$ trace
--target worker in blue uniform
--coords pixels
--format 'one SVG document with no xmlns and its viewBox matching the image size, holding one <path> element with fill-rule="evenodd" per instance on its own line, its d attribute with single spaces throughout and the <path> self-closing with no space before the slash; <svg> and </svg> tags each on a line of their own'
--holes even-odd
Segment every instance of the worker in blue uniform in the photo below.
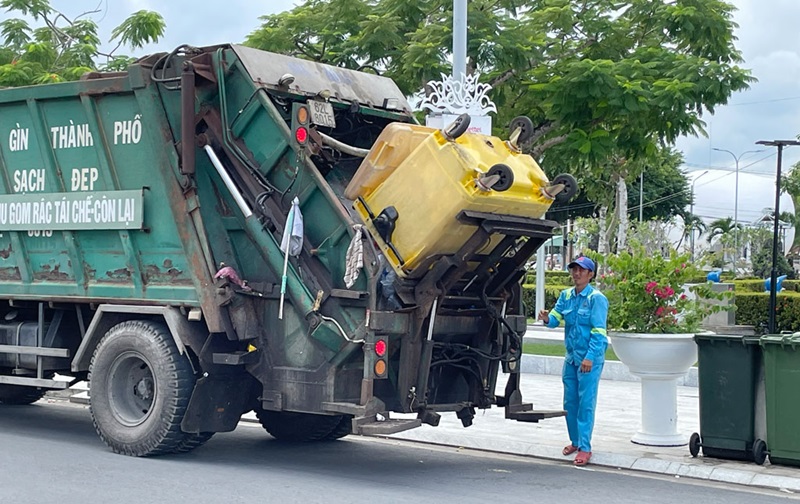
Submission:
<svg viewBox="0 0 800 504">
<path fill-rule="evenodd" d="M 577 452 L 574 463 L 581 466 L 588 464 L 591 457 L 591 443 L 599 383 L 604 363 L 607 346 L 607 328 L 608 301 L 605 295 L 589 284 L 595 273 L 595 263 L 588 257 L 580 256 L 568 265 L 574 286 L 561 292 L 555 306 L 551 311 L 541 310 L 537 317 L 549 327 L 557 327 L 563 320 L 565 328 L 565 342 L 566 352 L 562 375 L 564 390 L 564 406 L 570 443 L 562 451 L 565 456 Z"/>
</svg>

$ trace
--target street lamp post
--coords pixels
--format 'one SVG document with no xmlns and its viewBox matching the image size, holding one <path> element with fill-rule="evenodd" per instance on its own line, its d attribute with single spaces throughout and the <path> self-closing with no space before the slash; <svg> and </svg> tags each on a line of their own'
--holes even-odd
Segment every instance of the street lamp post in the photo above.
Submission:
<svg viewBox="0 0 800 504">
<path fill-rule="evenodd" d="M 694 185 L 697 180 L 709 172 L 709 169 L 697 176 L 693 178 L 691 185 L 690 211 L 690 216 L 694 217 L 693 209 L 694 205 Z M 694 261 L 694 223 L 692 223 L 690 239 L 690 245 L 691 257 L 693 263 Z"/>
<path fill-rule="evenodd" d="M 770 290 L 768 331 L 772 334 L 776 334 L 776 304 L 777 282 L 777 264 L 778 242 L 778 225 L 780 212 L 779 208 L 781 189 L 781 174 L 782 152 L 784 147 L 800 145 L 800 141 L 790 140 L 774 140 L 772 141 L 761 141 L 755 142 L 759 145 L 772 146 L 777 147 L 777 163 L 776 186 L 773 237 L 772 264 L 770 279 Z"/>
<path fill-rule="evenodd" d="M 734 275 L 737 274 L 736 266 L 738 259 L 738 211 L 739 163 L 740 160 L 745 154 L 762 152 L 764 150 L 752 150 L 743 152 L 737 157 L 732 151 L 724 149 L 714 148 L 712 149 L 716 151 L 729 153 L 735 159 L 735 197 L 734 220 L 734 254 L 733 263 Z"/>
</svg>

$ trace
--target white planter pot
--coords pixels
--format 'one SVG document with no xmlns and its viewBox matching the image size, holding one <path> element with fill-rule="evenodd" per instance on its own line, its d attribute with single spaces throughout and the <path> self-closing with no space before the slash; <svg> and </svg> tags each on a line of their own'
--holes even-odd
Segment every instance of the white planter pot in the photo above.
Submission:
<svg viewBox="0 0 800 504">
<path fill-rule="evenodd" d="M 641 378 L 642 412 L 640 430 L 632 437 L 632 442 L 643 445 L 662 446 L 681 446 L 687 444 L 689 437 L 679 433 L 677 429 L 677 380 L 687 373 L 689 369 L 697 360 L 697 349 L 693 334 L 647 334 L 610 332 L 609 339 L 614 351 L 619 358 L 629 369 L 631 373 Z"/>
</svg>

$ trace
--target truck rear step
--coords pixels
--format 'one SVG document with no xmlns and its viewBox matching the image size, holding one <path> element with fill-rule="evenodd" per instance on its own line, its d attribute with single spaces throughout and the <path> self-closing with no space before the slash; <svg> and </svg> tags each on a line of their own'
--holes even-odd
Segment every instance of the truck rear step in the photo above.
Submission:
<svg viewBox="0 0 800 504">
<path fill-rule="evenodd" d="M 420 419 L 392 419 L 388 418 L 388 413 L 379 416 L 375 415 L 369 417 L 353 418 L 353 432 L 365 436 L 381 436 L 388 435 L 420 427 L 422 423 Z"/>
</svg>

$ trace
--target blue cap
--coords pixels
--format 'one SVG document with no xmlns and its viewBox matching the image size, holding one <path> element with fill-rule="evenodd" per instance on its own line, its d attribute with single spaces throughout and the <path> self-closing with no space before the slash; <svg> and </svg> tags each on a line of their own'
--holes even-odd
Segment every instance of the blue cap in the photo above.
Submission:
<svg viewBox="0 0 800 504">
<path fill-rule="evenodd" d="M 578 266 L 584 269 L 594 272 L 595 270 L 595 263 L 589 258 L 585 256 L 580 256 L 572 261 L 568 266 L 568 269 L 574 266 Z"/>
</svg>

